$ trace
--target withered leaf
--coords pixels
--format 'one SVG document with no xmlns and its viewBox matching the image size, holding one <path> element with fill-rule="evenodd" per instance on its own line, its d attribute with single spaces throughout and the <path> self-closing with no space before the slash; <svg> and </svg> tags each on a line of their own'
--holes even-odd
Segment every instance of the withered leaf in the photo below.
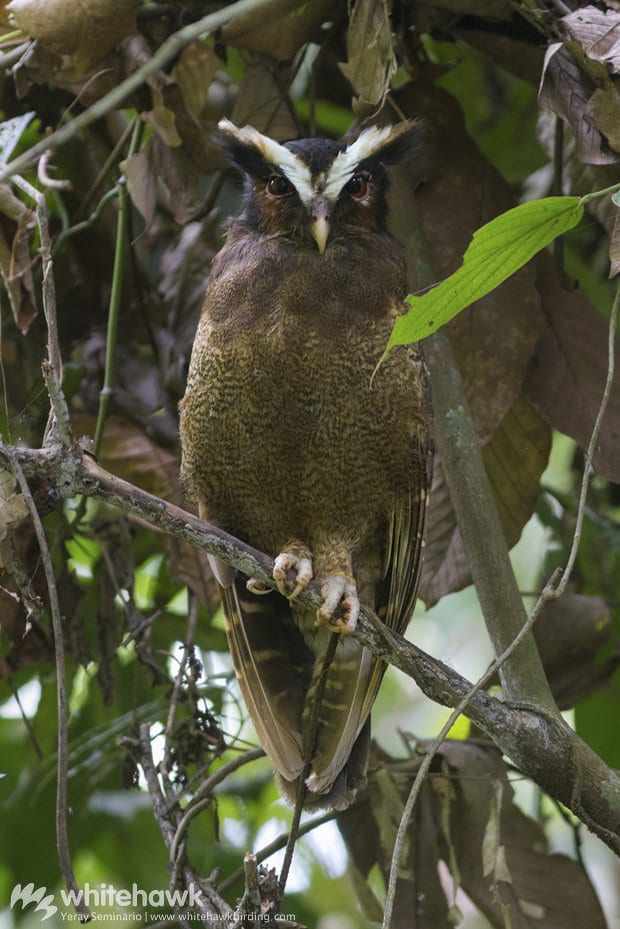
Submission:
<svg viewBox="0 0 620 929">
<path fill-rule="evenodd" d="M 143 216 L 148 227 L 152 220 L 158 199 L 173 215 L 177 222 L 185 224 L 192 215 L 200 198 L 199 179 L 192 160 L 182 147 L 172 148 L 157 135 L 153 135 L 142 147 L 140 151 L 122 162 L 121 167 L 127 180 L 127 186 L 130 197 Z"/>
<path fill-rule="evenodd" d="M 534 635 L 545 671 L 558 705 L 561 709 L 570 708 L 600 687 L 611 675 L 620 662 L 620 656 L 617 649 L 611 654 L 607 654 L 614 634 L 609 607 L 602 598 L 566 592 L 560 599 L 546 604 L 534 628 Z M 603 648 L 607 656 L 603 657 Z"/>
<path fill-rule="evenodd" d="M 459 104 L 440 88 L 416 88 L 415 95 L 405 86 L 394 94 L 398 106 L 408 116 L 421 116 L 427 126 L 422 153 L 395 172 L 390 199 L 390 225 L 395 236 L 405 245 L 410 271 L 410 287 L 413 293 L 432 282 L 427 279 L 416 279 L 420 258 L 420 239 L 424 261 L 431 266 L 435 281 L 440 281 L 458 268 L 474 232 L 481 225 L 515 205 L 514 196 L 508 184 L 484 157 L 469 137 Z M 535 270 L 530 263 L 493 292 L 457 316 L 449 325 L 448 329 L 463 379 L 467 399 L 478 437 L 484 442 L 488 439 L 520 392 L 522 382 L 544 321 L 535 284 Z M 426 172 L 420 177 L 421 165 Z"/>
<path fill-rule="evenodd" d="M 13 15 L 18 25 L 26 34 L 71 56 L 75 67 L 84 72 L 107 55 L 127 35 L 135 30 L 138 0 L 11 0 L 7 7 Z"/>
<path fill-rule="evenodd" d="M 151 493 L 171 501 L 179 500 L 179 462 L 177 454 L 163 447 L 149 438 L 141 427 L 124 416 L 114 414 L 106 418 L 101 456 L 102 465 L 113 473 Z M 76 434 L 94 435 L 95 418 L 84 414 L 78 414 L 73 417 L 73 423 Z"/>
<path fill-rule="evenodd" d="M 590 5 L 575 10 L 561 19 L 561 24 L 569 34 L 580 42 L 588 58 L 605 63 L 612 73 L 620 73 L 620 14 L 617 10 L 611 9 L 604 11 L 594 6 Z"/>
<path fill-rule="evenodd" d="M 547 464 L 551 441 L 550 428 L 523 397 L 515 401 L 490 439 L 482 448 L 483 459 L 508 547 L 512 547 L 518 540 L 525 525 L 533 513 L 540 490 L 540 478 Z M 471 582 L 471 572 L 439 460 L 436 465 L 427 522 L 425 560 L 423 565 L 419 591 L 420 598 L 430 607 L 446 594 L 460 589 Z"/>
<path fill-rule="evenodd" d="M 620 91 L 615 86 L 608 89 L 596 89 L 588 103 L 588 110 L 597 128 L 601 132 L 609 146 L 616 152 L 620 152 Z"/>
<path fill-rule="evenodd" d="M 175 112 L 164 103 L 162 91 L 160 88 L 151 86 L 151 94 L 153 106 L 151 110 L 141 114 L 145 121 L 149 123 L 156 131 L 163 141 L 170 147 L 176 147 L 182 145 L 182 140 L 177 130 L 176 125 Z"/>
<path fill-rule="evenodd" d="M 575 138 L 577 155 L 581 161 L 590 164 L 612 164 L 620 160 L 620 156 L 610 149 L 594 122 L 588 104 L 596 88 L 591 78 L 586 75 L 566 46 L 561 43 L 553 43 L 546 53 L 539 95 L 540 103 L 549 108 L 569 125 Z"/>
<path fill-rule="evenodd" d="M 358 0 L 351 13 L 347 35 L 347 62 L 340 64 L 340 68 L 358 96 L 353 99 L 353 110 L 359 117 L 363 118 L 374 113 L 382 106 L 389 88 L 391 79 L 397 68 L 387 0 Z"/>
<path fill-rule="evenodd" d="M 213 50 L 203 42 L 195 41 L 186 46 L 172 70 L 171 75 L 180 87 L 187 113 L 199 127 L 206 104 L 209 88 L 219 65 L 219 59 Z"/>
<path fill-rule="evenodd" d="M 150 154 L 153 139 L 149 139 L 136 154 L 131 155 L 120 163 L 120 167 L 126 180 L 127 190 L 132 201 L 143 217 L 147 226 L 151 224 L 154 214 L 157 197 L 157 181 L 152 169 Z"/>
<path fill-rule="evenodd" d="M 238 126 L 249 124 L 260 131 L 266 133 L 271 137 L 281 141 L 286 141 L 297 136 L 298 132 L 285 91 L 276 80 L 272 69 L 266 64 L 260 63 L 248 67 L 245 71 L 240 83 L 231 119 Z"/>
<path fill-rule="evenodd" d="M 354 868 L 360 874 L 355 886 L 362 888 L 370 871 L 377 864 L 387 885 L 396 832 L 404 805 L 403 795 L 408 788 L 409 776 L 398 771 L 397 766 L 385 766 L 377 751 L 371 763 L 368 790 L 364 793 L 362 801 L 337 817 L 338 826 L 345 840 Z M 449 924 L 449 906 L 438 875 L 439 850 L 437 846 L 437 831 L 433 821 L 431 792 L 427 782 L 423 787 L 414 810 L 397 880 L 396 897 L 391 924 L 392 929 L 445 929 Z M 368 907 L 368 916 L 376 920 L 381 918 Z M 363 889 L 358 895 L 363 903 L 365 896 Z"/>
<path fill-rule="evenodd" d="M 540 825 L 524 815 L 513 802 L 513 793 L 499 752 L 494 748 L 456 741 L 446 741 L 440 750 L 441 757 L 447 760 L 456 789 L 456 796 L 451 808 L 450 837 L 458 861 L 464 890 L 496 929 L 505 929 L 504 915 L 508 913 L 512 929 L 531 929 L 531 918 L 535 916 L 538 929 L 578 929 L 587 925 L 589 929 L 605 929 L 606 923 L 596 895 L 587 875 L 578 862 L 564 855 L 548 854 L 544 832 Z M 439 812 L 434 819 L 440 822 Z"/>
<path fill-rule="evenodd" d="M 261 53 L 277 60 L 289 61 L 305 43 L 317 39 L 321 24 L 332 17 L 332 12 L 336 5 L 333 0 L 315 0 L 311 3 L 300 0 L 273 0 L 258 11 L 240 16 L 225 26 L 222 32 L 222 41 L 228 45 Z"/>
<path fill-rule="evenodd" d="M 524 385 L 525 395 L 540 414 L 553 427 L 575 439 L 582 448 L 587 448 L 602 398 L 607 369 L 608 351 L 608 324 L 592 306 L 581 290 L 567 291 L 562 288 L 555 274 L 550 256 L 542 254 L 539 258 L 539 287 L 547 324 L 538 343 Z M 612 390 L 592 462 L 596 471 L 611 481 L 620 481 L 620 391 Z M 617 335 L 615 343 L 616 368 L 620 360 L 620 340 Z"/>
<path fill-rule="evenodd" d="M 28 331 L 31 323 L 37 314 L 37 308 L 32 266 L 33 259 L 30 253 L 30 244 L 31 232 L 36 224 L 34 212 L 18 199 L 7 186 L 0 185 L 0 212 L 15 222 L 7 221 L 0 230 L 0 270 L 6 286 L 14 319 L 19 330 L 24 334 Z M 11 235 L 11 243 L 7 242 L 6 235 Z"/>
</svg>

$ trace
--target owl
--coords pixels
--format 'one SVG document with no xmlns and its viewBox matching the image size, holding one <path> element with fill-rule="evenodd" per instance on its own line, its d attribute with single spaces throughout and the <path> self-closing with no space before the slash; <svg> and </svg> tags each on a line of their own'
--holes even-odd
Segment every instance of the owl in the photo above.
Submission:
<svg viewBox="0 0 620 929">
<path fill-rule="evenodd" d="M 390 628 L 403 633 L 414 608 L 423 542 L 423 528 L 432 457 L 429 379 L 419 346 L 397 347 L 375 372 L 396 318 L 405 309 L 406 271 L 402 248 L 386 231 L 387 168 L 415 153 L 419 130 L 415 124 L 367 128 L 351 143 L 311 138 L 281 144 L 250 127 L 238 128 L 225 119 L 219 123 L 218 143 L 244 178 L 243 210 L 228 226 L 226 242 L 214 262 L 192 352 L 186 392 L 180 406 L 182 477 L 202 517 L 275 558 L 275 592 L 214 559 L 211 564 L 221 591 L 230 648 L 240 688 L 260 741 L 275 766 L 284 795 L 293 800 L 305 771 L 306 804 L 344 810 L 365 784 L 370 740 L 369 714 L 386 666 L 352 637 L 361 604 L 375 611 Z M 336 633 L 337 644 L 318 711 L 312 718 L 316 691 L 328 643 Z M 321 588 L 322 605 L 316 614 L 296 599 L 312 578 Z"/>
</svg>

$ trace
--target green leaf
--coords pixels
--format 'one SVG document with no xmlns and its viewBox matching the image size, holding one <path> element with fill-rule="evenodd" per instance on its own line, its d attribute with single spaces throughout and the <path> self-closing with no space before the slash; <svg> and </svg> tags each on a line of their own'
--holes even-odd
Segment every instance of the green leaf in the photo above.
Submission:
<svg viewBox="0 0 620 929">
<path fill-rule="evenodd" d="M 456 272 L 422 296 L 410 295 L 407 300 L 411 307 L 410 311 L 397 319 L 386 352 L 398 344 L 406 344 L 420 340 L 448 322 L 462 310 L 494 289 L 558 236 L 571 229 L 580 221 L 584 209 L 579 197 L 551 197 L 522 204 L 500 215 L 476 231 L 465 253 L 463 263 Z"/>
<path fill-rule="evenodd" d="M 612 196 L 612 201 L 616 206 L 620 207 L 620 190 L 615 192 Z"/>
</svg>

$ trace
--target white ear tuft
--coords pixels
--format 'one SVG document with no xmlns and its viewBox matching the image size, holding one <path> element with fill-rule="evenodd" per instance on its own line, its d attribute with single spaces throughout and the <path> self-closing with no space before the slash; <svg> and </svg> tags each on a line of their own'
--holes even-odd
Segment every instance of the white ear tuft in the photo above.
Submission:
<svg viewBox="0 0 620 929">
<path fill-rule="evenodd" d="M 336 200 L 344 186 L 353 175 L 358 164 L 362 161 L 376 154 L 385 144 L 392 135 L 400 135 L 406 127 L 388 125 L 384 127 L 373 126 L 363 130 L 355 141 L 348 145 L 346 149 L 338 154 L 327 173 L 324 194 L 327 199 Z"/>
<path fill-rule="evenodd" d="M 294 153 L 278 142 L 272 139 L 250 126 L 239 128 L 227 119 L 221 119 L 218 124 L 218 129 L 223 133 L 234 136 L 241 144 L 253 146 L 268 163 L 280 169 L 295 188 L 301 200 L 305 205 L 309 204 L 313 196 L 311 173 L 307 165 Z"/>
</svg>

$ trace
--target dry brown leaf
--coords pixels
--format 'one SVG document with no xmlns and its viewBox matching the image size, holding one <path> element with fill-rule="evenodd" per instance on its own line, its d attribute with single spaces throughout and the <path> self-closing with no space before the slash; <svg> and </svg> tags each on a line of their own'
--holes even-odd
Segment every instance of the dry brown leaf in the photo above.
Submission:
<svg viewBox="0 0 620 929">
<path fill-rule="evenodd" d="M 596 89 L 588 103 L 588 110 L 597 128 L 601 132 L 609 146 L 616 152 L 620 152 L 620 92 L 616 86 L 606 89 Z"/>
<path fill-rule="evenodd" d="M 524 378 L 544 324 L 534 265 L 528 265 L 489 295 L 459 315 L 447 326 L 463 379 L 465 394 L 489 473 L 509 546 L 515 544 L 534 508 L 549 447 L 549 428 L 520 398 Z M 429 127 L 430 157 L 423 153 L 395 175 L 390 199 L 393 233 L 405 243 L 411 270 L 418 268 L 420 239 L 424 244 L 425 261 L 429 261 L 439 281 L 458 267 L 475 230 L 495 215 L 514 206 L 513 194 L 504 179 L 490 166 L 468 136 L 458 104 L 440 89 L 416 86 L 414 90 L 403 88 L 394 95 L 401 110 L 409 116 L 421 115 Z M 427 524 L 425 557 L 420 594 L 427 605 L 471 582 L 470 572 L 440 463 L 436 467 Z"/>
<path fill-rule="evenodd" d="M 400 109 L 410 117 L 421 116 L 428 127 L 425 149 L 394 175 L 390 199 L 391 229 L 406 246 L 410 268 L 415 271 L 419 263 L 420 239 L 423 243 L 426 260 L 432 267 L 437 282 L 457 269 L 475 230 L 498 214 L 515 206 L 512 189 L 483 156 L 468 135 L 460 107 L 452 97 L 438 87 L 401 88 L 394 95 Z M 456 317 L 449 325 L 450 335 L 464 381 L 466 395 L 477 433 L 482 442 L 487 440 L 521 391 L 521 385 L 543 324 L 533 267 L 526 266 L 493 292 Z M 411 280 L 412 289 L 430 282 Z"/>
<path fill-rule="evenodd" d="M 272 68 L 264 63 L 248 66 L 241 81 L 231 116 L 231 120 L 239 127 L 248 124 L 280 141 L 286 141 L 297 137 L 298 131 L 285 91 L 275 79 Z"/>
<path fill-rule="evenodd" d="M 0 227 L 0 270 L 6 286 L 14 319 L 19 330 L 24 334 L 28 331 L 31 323 L 37 314 L 36 297 L 32 269 L 32 258 L 30 252 L 30 241 L 31 233 L 36 224 L 35 214 L 12 193 L 8 187 L 0 184 L 0 212 L 13 221 L 4 224 L 4 231 Z M 10 246 L 4 232 L 9 233 L 9 227 L 11 238 Z"/>
<path fill-rule="evenodd" d="M 518 540 L 525 525 L 533 513 L 540 491 L 540 478 L 547 464 L 551 442 L 551 430 L 525 399 L 518 398 L 482 450 L 483 459 L 508 547 L 512 547 Z M 435 470 L 427 522 L 425 555 L 419 591 L 420 598 L 430 607 L 442 597 L 471 583 L 471 572 L 439 460 Z"/>
<path fill-rule="evenodd" d="M 365 880 L 373 867 L 378 866 L 387 885 L 396 832 L 404 805 L 403 795 L 406 784 L 397 769 L 385 766 L 383 759 L 375 748 L 371 762 L 368 788 L 360 802 L 337 816 L 338 826 L 346 842 L 353 868 L 359 875 L 355 882 L 358 896 L 370 918 L 380 921 L 382 912 L 373 912 L 372 907 L 364 904 L 370 892 Z M 390 925 L 394 929 L 445 929 L 449 924 L 448 916 L 449 908 L 438 874 L 439 850 L 437 846 L 437 832 L 433 819 L 431 792 L 427 782 L 422 789 L 414 810 L 397 883 L 395 904 Z"/>
<path fill-rule="evenodd" d="M 104 467 L 123 479 L 151 493 L 173 502 L 180 499 L 179 476 L 179 458 L 176 453 L 164 448 L 149 438 L 141 427 L 125 416 L 112 414 L 106 420 L 101 455 L 101 461 Z M 77 414 L 72 418 L 75 435 L 94 435 L 95 417 L 85 414 Z"/>
<path fill-rule="evenodd" d="M 508 911 L 511 929 L 531 929 L 533 917 L 538 929 L 606 929 L 605 919 L 589 878 L 579 863 L 564 855 L 548 854 L 543 827 L 524 815 L 513 802 L 513 793 L 499 752 L 495 749 L 458 741 L 446 741 L 440 750 L 440 755 L 448 763 L 452 785 L 457 785 L 450 820 L 450 841 L 454 848 L 464 890 L 496 929 L 505 929 L 504 911 Z M 488 876 L 484 874 L 482 848 L 487 837 L 487 864 L 493 863 Z M 434 821 L 441 819 L 438 812 Z"/>
<path fill-rule="evenodd" d="M 620 73 L 620 14 L 617 10 L 609 9 L 605 11 L 590 5 L 575 10 L 562 18 L 560 23 L 569 35 L 578 40 L 589 59 L 605 63 L 611 73 Z"/>
<path fill-rule="evenodd" d="M 140 151 L 122 162 L 121 167 L 125 175 L 129 194 L 133 202 L 144 218 L 147 226 L 151 224 L 158 201 L 173 214 L 176 221 L 183 224 L 191 218 L 200 200 L 199 178 L 192 160 L 182 147 L 171 147 L 158 136 L 151 136 L 143 146 Z"/>
<path fill-rule="evenodd" d="M 357 116 L 363 119 L 377 112 L 382 106 L 389 88 L 391 79 L 397 68 L 387 0 L 357 0 L 351 14 L 347 34 L 347 62 L 340 64 L 340 68 L 358 96 L 353 98 L 352 107 Z"/>
<path fill-rule="evenodd" d="M 144 144 L 140 150 L 120 163 L 120 167 L 126 180 L 127 190 L 132 201 L 143 217 L 148 228 L 153 220 L 157 199 L 157 180 L 152 169 L 150 153 L 152 142 L 152 137 Z"/>
<path fill-rule="evenodd" d="M 171 73 L 171 77 L 175 80 L 181 91 L 186 110 L 197 126 L 201 126 L 207 102 L 208 91 L 219 65 L 219 59 L 213 50 L 202 41 L 194 41 L 184 48 Z"/>
<path fill-rule="evenodd" d="M 76 67 L 84 72 L 107 55 L 127 35 L 135 30 L 138 0 L 12 0 L 7 7 L 19 27 L 28 35 L 51 47 L 71 56 Z"/>
<path fill-rule="evenodd" d="M 258 11 L 240 16 L 225 26 L 222 32 L 222 40 L 224 44 L 265 54 L 273 59 L 285 61 L 292 59 L 295 54 L 306 42 L 319 40 L 321 23 L 331 19 L 337 6 L 333 0 L 315 0 L 311 3 L 300 0 L 273 0 Z"/>
<path fill-rule="evenodd" d="M 600 656 L 604 648 L 606 653 L 615 636 L 609 607 L 602 598 L 566 592 L 563 597 L 546 605 L 534 628 L 534 636 L 552 691 L 560 709 L 568 709 L 600 687 L 614 671 L 620 662 L 620 655 L 617 648 L 607 657 Z"/>
<path fill-rule="evenodd" d="M 551 258 L 543 253 L 539 258 L 539 287 L 547 324 L 537 345 L 524 385 L 525 396 L 551 426 L 575 439 L 582 448 L 587 448 L 596 416 L 601 402 L 607 369 L 608 349 L 608 326 L 606 320 L 592 306 L 581 290 L 567 291 L 562 288 L 555 275 Z M 593 460 L 595 470 L 610 480 L 620 482 L 620 391 L 616 389 L 611 392 L 609 404 L 601 428 Z M 616 337 L 616 370 L 620 361 L 620 338 Z"/>
<path fill-rule="evenodd" d="M 588 105 L 596 87 L 592 79 L 579 66 L 575 58 L 564 43 L 553 43 L 546 53 L 539 96 L 540 103 L 552 110 L 570 126 L 576 141 L 576 153 L 579 159 L 588 164 L 602 165 L 615 163 L 620 160 L 620 155 L 611 150 L 595 124 Z"/>
</svg>

